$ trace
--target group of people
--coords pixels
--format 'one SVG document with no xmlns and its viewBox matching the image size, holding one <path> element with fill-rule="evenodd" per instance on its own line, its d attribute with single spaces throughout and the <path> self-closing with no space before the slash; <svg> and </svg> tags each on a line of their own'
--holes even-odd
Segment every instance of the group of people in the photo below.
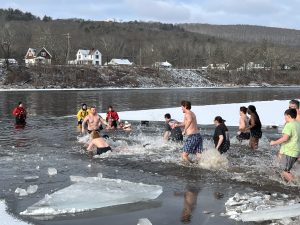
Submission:
<svg viewBox="0 0 300 225">
<path fill-rule="evenodd" d="M 100 136 L 100 131 L 104 129 L 104 125 L 106 130 L 121 129 L 127 131 L 131 131 L 131 125 L 126 120 L 125 123 L 121 122 L 118 113 L 114 110 L 112 106 L 109 106 L 107 111 L 105 120 L 97 113 L 96 106 L 91 106 L 89 109 L 85 103 L 84 103 L 80 109 L 77 114 L 77 124 L 83 134 L 86 130 L 90 135 L 91 139 L 87 149 L 89 152 L 93 152 L 96 147 L 96 154 L 101 154 L 112 150 L 108 144 L 105 139 L 107 139 L 108 135 Z"/>
<path fill-rule="evenodd" d="M 171 119 L 171 115 L 169 113 L 165 114 L 165 121 L 166 121 L 164 137 L 166 140 L 179 141 L 183 141 L 183 135 L 186 135 L 187 137 L 183 145 L 182 159 L 186 162 L 192 162 L 189 157 L 189 154 L 196 154 L 197 159 L 199 159 L 203 150 L 203 144 L 202 137 L 198 129 L 196 115 L 191 110 L 191 103 L 188 101 L 181 101 L 181 108 L 184 114 L 183 122 L 179 122 L 175 120 Z M 300 159 L 300 119 L 299 100 L 291 100 L 289 103 L 289 108 L 284 113 L 285 122 L 286 122 L 282 132 L 282 137 L 277 140 L 271 141 L 269 145 L 281 145 L 278 155 L 279 159 L 285 157 L 285 167 L 281 175 L 283 179 L 289 182 L 293 180 L 294 176 L 291 174 L 291 170 L 296 162 Z M 258 114 L 254 105 L 250 105 L 246 108 L 245 106 L 240 107 L 240 112 L 239 129 L 236 138 L 240 141 L 245 140 L 249 140 L 249 145 L 252 150 L 256 150 L 258 147 L 259 140 L 262 136 L 262 125 Z M 217 116 L 214 118 L 215 130 L 213 137 L 215 148 L 222 154 L 228 151 L 230 147 L 230 140 L 227 126 L 225 125 L 225 121 L 221 116 Z M 183 128 L 182 133 L 180 128 Z M 250 117 L 247 116 L 248 113 Z"/>
<path fill-rule="evenodd" d="M 77 124 L 82 133 L 88 132 L 92 136 L 88 146 L 88 151 L 92 151 L 96 147 L 97 154 L 101 154 L 112 149 L 106 142 L 107 135 L 103 137 L 100 133 L 104 126 L 106 130 L 117 129 L 131 131 L 131 125 L 126 121 L 125 123 L 121 122 L 118 113 L 114 110 L 112 106 L 108 107 L 105 120 L 97 113 L 96 106 L 91 106 L 89 109 L 86 104 L 82 104 L 81 108 L 77 114 Z M 184 115 L 183 122 L 179 122 L 171 118 L 171 116 L 168 112 L 164 117 L 166 122 L 165 126 L 164 139 L 169 140 L 182 142 L 184 134 L 187 137 L 184 142 L 181 155 L 184 162 L 192 162 L 189 157 L 190 154 L 195 154 L 197 159 L 199 159 L 203 150 L 203 140 L 198 127 L 197 119 L 195 113 L 191 111 L 191 102 L 187 101 L 181 101 L 181 108 Z M 282 137 L 277 140 L 271 141 L 269 145 L 282 145 L 277 157 L 281 158 L 285 157 L 285 167 L 281 175 L 285 180 L 290 181 L 294 179 L 291 170 L 299 158 L 300 161 L 300 113 L 298 100 L 290 100 L 289 107 L 284 113 L 285 123 L 282 133 Z M 240 107 L 240 112 L 239 129 L 236 137 L 240 141 L 245 140 L 249 140 L 249 145 L 252 150 L 257 150 L 259 141 L 262 136 L 262 125 L 258 114 L 254 105 L 250 105 L 246 108 L 245 106 Z M 215 131 L 213 137 L 215 148 L 222 154 L 228 151 L 230 147 L 230 142 L 228 129 L 225 124 L 225 120 L 220 116 L 214 117 Z M 17 107 L 13 109 L 12 113 L 15 118 L 15 124 L 18 126 L 25 126 L 26 122 L 27 113 L 22 102 L 19 102 Z"/>
</svg>

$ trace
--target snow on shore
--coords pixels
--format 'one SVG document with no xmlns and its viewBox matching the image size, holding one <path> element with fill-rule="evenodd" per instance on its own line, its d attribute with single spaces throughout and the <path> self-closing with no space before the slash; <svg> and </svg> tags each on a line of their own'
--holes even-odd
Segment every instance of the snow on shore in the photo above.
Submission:
<svg viewBox="0 0 300 225">
<path fill-rule="evenodd" d="M 274 101 L 265 101 L 242 103 L 222 104 L 214 105 L 192 106 L 192 111 L 197 115 L 198 124 L 213 124 L 214 116 L 222 116 L 222 118 L 226 120 L 226 125 L 231 126 L 238 126 L 239 120 L 239 108 L 242 106 L 255 105 L 256 107 L 262 123 L 265 126 L 274 125 L 278 126 L 284 124 L 284 111 L 288 108 L 288 104 L 289 100 L 276 100 Z M 178 107 L 174 108 L 167 108 L 146 110 L 128 111 L 119 112 L 119 115 L 122 120 L 137 120 L 160 121 L 164 121 L 164 116 L 166 113 L 170 113 L 173 119 L 180 121 L 183 119 L 183 115 L 179 102 Z M 105 116 L 105 114 L 101 114 L 101 116 Z"/>
</svg>

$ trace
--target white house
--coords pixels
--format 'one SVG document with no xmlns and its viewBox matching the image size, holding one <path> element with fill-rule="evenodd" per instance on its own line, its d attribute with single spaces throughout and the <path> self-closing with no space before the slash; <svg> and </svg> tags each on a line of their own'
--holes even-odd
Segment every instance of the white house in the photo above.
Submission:
<svg viewBox="0 0 300 225">
<path fill-rule="evenodd" d="M 87 50 L 79 49 L 76 55 L 76 59 L 75 62 L 73 61 L 68 62 L 71 64 L 76 64 L 93 65 L 102 65 L 102 55 L 99 50 L 91 49 L 93 50 Z"/>
<path fill-rule="evenodd" d="M 213 70 L 218 70 L 222 71 L 226 70 L 229 66 L 229 64 L 227 63 L 222 63 L 218 64 L 209 64 L 207 68 Z"/>
<path fill-rule="evenodd" d="M 127 59 L 120 59 L 112 58 L 114 59 L 110 59 L 112 60 L 106 64 L 108 65 L 112 65 L 114 66 L 123 65 L 130 66 L 134 63 L 131 62 Z"/>
<path fill-rule="evenodd" d="M 171 68 L 172 66 L 172 64 L 171 64 L 167 61 L 163 62 L 156 62 L 154 63 L 154 67 L 159 68 L 159 67 L 166 68 Z"/>
</svg>

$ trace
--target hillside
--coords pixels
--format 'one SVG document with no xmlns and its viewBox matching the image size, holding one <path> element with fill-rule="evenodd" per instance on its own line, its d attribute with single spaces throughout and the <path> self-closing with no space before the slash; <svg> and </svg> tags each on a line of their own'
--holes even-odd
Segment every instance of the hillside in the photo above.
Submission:
<svg viewBox="0 0 300 225">
<path fill-rule="evenodd" d="M 230 63 L 230 70 L 238 68 L 251 61 L 260 63 L 275 69 L 282 65 L 293 65 L 300 61 L 300 46 L 299 31 L 293 30 L 251 26 L 221 26 L 194 24 L 185 24 L 181 25 L 139 22 L 135 21 L 123 23 L 98 21 L 86 21 L 81 19 L 53 20 L 49 17 L 39 18 L 29 13 L 11 9 L 7 10 L 1 9 L 0 14 L 0 58 L 15 58 L 22 63 L 27 50 L 30 47 L 38 49 L 44 46 L 53 56 L 53 64 L 65 64 L 67 60 L 75 59 L 75 55 L 78 49 L 99 49 L 103 56 L 103 64 L 113 58 L 126 58 L 138 65 L 150 67 L 155 62 L 168 60 L 175 68 L 197 68 L 213 63 Z M 70 57 L 68 58 L 67 33 L 70 38 Z"/>
</svg>

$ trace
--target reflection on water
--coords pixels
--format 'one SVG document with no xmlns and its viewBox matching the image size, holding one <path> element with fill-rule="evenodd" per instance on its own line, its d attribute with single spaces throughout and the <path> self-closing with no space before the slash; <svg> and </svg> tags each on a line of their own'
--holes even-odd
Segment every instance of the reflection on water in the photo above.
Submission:
<svg viewBox="0 0 300 225">
<path fill-rule="evenodd" d="M 199 187 L 191 185 L 189 185 L 186 187 L 186 191 L 184 193 L 184 201 L 183 208 L 181 216 L 181 221 L 184 223 L 189 223 L 191 220 L 193 211 L 194 211 L 197 205 L 197 200 L 200 189 Z"/>
</svg>

